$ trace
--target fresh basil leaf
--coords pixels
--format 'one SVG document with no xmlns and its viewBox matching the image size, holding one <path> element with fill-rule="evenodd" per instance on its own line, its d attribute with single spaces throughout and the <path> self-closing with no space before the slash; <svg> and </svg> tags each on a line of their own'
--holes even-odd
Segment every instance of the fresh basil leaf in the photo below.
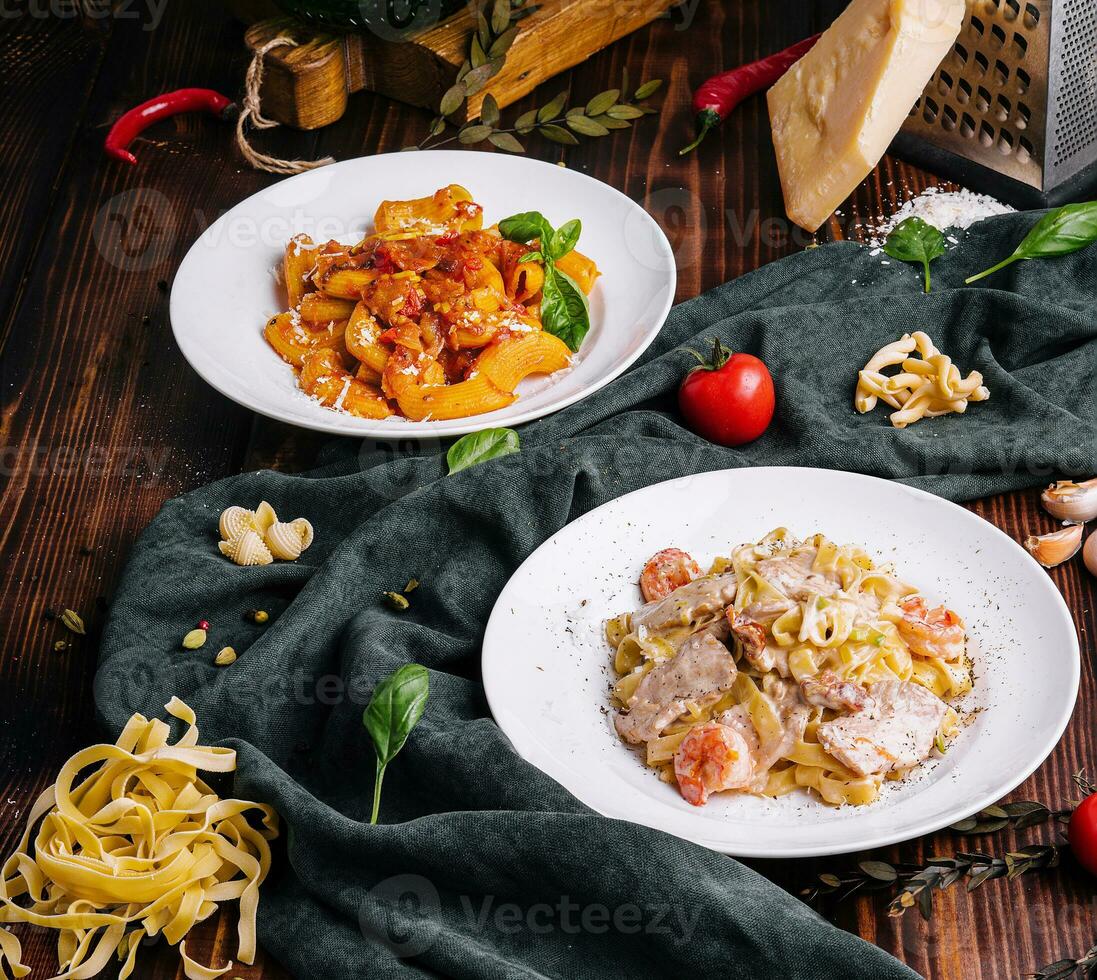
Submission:
<svg viewBox="0 0 1097 980">
<path fill-rule="evenodd" d="M 537 261 L 544 262 L 544 257 L 542 252 L 534 250 L 523 254 L 518 260 L 519 263 L 532 262 Z"/>
<path fill-rule="evenodd" d="M 499 222 L 499 231 L 505 239 L 524 244 L 536 239 L 547 241 L 551 240 L 552 234 L 551 226 L 541 213 L 534 211 L 514 215 Z"/>
<path fill-rule="evenodd" d="M 931 288 L 930 263 L 946 252 L 945 238 L 941 231 L 918 217 L 911 217 L 904 220 L 891 231 L 884 246 L 884 252 L 893 258 L 903 261 L 922 264 L 925 272 L 924 292 L 929 293 Z"/>
<path fill-rule="evenodd" d="M 994 266 L 966 280 L 967 284 L 980 280 L 1018 261 L 1059 256 L 1073 253 L 1097 241 L 1097 201 L 1067 205 L 1049 212 L 1036 224 L 1011 256 Z"/>
<path fill-rule="evenodd" d="M 571 219 L 555 231 L 551 237 L 547 252 L 554 261 L 560 259 L 574 249 L 580 236 L 582 228 L 580 219 Z"/>
<path fill-rule="evenodd" d="M 572 278 L 550 264 L 545 269 L 546 274 L 543 286 L 541 316 L 543 329 L 559 338 L 574 352 L 578 351 L 590 327 L 589 305 L 586 296 Z"/>
<path fill-rule="evenodd" d="M 469 434 L 461 438 L 451 446 L 447 454 L 448 471 L 451 475 L 483 462 L 520 451 L 520 440 L 517 432 L 507 428 L 492 428 Z"/>
<path fill-rule="evenodd" d="M 421 664 L 407 664 L 379 682 L 363 714 L 363 723 L 373 741 L 376 755 L 376 772 L 371 823 L 377 823 L 382 782 L 385 768 L 402 748 L 411 732 L 423 715 L 429 694 L 429 673 Z"/>
</svg>

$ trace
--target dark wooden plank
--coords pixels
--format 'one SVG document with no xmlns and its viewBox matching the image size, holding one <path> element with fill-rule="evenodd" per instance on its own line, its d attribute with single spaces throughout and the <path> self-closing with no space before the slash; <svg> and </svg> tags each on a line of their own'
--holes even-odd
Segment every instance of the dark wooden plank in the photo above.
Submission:
<svg viewBox="0 0 1097 980">
<path fill-rule="evenodd" d="M 5 323 L 19 326 L 3 338 L 8 479 L 0 494 L 9 525 L 0 542 L 0 719 L 1 852 L 8 853 L 17 835 L 18 817 L 68 753 L 96 737 L 90 700 L 97 594 L 108 596 L 135 535 L 166 497 L 247 467 L 307 468 L 323 441 L 315 435 L 250 417 L 204 386 L 183 363 L 170 338 L 161 279 L 169 279 L 190 241 L 222 211 L 274 179 L 242 168 L 231 151 L 229 131 L 195 116 L 162 124 L 138 145 L 139 169 L 125 170 L 104 162 L 98 152 L 105 125 L 123 109 L 159 91 L 195 83 L 237 92 L 245 63 L 240 30 L 214 0 L 171 6 L 154 31 L 140 23 L 108 22 L 109 40 L 69 23 L 43 51 L 2 49 L 25 81 L 18 100 L 0 116 L 0 153 L 7 162 L 42 153 L 16 193 L 0 201 L 6 228 L 41 229 L 41 237 L 0 241 L 0 286 Z M 680 269 L 679 298 L 686 298 L 802 247 L 783 218 L 763 99 L 750 100 L 691 158 L 675 156 L 690 127 L 691 87 L 714 71 L 780 48 L 826 25 L 842 0 L 752 0 L 736 4 L 695 4 L 686 31 L 680 13 L 618 42 L 508 111 L 517 114 L 569 86 L 579 99 L 616 85 L 626 64 L 634 82 L 653 76 L 667 79 L 661 113 L 628 130 L 566 150 L 531 139 L 530 154 L 579 168 L 623 190 L 651 211 L 674 243 Z M 938 898 L 933 921 L 888 918 L 885 894 L 822 906 L 836 922 L 887 949 L 929 977 L 1003 980 L 1091 946 L 1097 929 L 1091 881 L 1070 864 L 1014 882 L 990 882 L 969 896 L 958 888 Z M 1076 562 L 1051 572 L 1076 616 L 1084 647 L 1082 696 L 1067 735 L 1045 765 L 1012 795 L 1056 804 L 1072 795 L 1070 778 L 1094 753 L 1095 584 Z M 425 131 L 428 116 L 361 94 L 340 123 L 314 135 L 275 130 L 255 137 L 264 150 L 297 156 L 332 154 L 339 158 L 397 148 Z M 936 179 L 887 157 L 819 237 L 859 237 L 859 227 Z M 972 840 L 946 832 L 872 855 L 892 862 L 976 846 L 999 852 L 1032 840 L 1052 840 L 1054 827 Z M 1030 491 L 979 502 L 971 508 L 1015 537 L 1050 526 Z M 820 870 L 848 867 L 864 854 L 814 861 L 753 863 L 795 893 Z M 59 654 L 51 647 L 65 633 L 42 614 L 58 603 L 80 609 L 94 626 L 92 637 Z M 232 954 L 231 927 L 224 917 L 204 925 L 190 945 L 203 958 Z M 43 149 L 27 138 L 38 112 L 71 83 L 90 96 L 52 114 Z M 174 952 L 161 946 L 143 954 L 142 977 L 181 977 Z M 53 966 L 50 938 L 35 934 L 28 939 L 28 961 L 44 972 Z M 263 957 L 254 969 L 234 968 L 244 978 L 285 975 Z M 41 25 L 18 22 L 1 37 L 37 36 Z M 96 77 L 99 45 L 107 51 Z"/>
<path fill-rule="evenodd" d="M 49 211 L 54 190 L 70 151 L 73 135 L 83 116 L 100 65 L 106 37 L 71 18 L 61 23 L 43 16 L 14 19 L 6 15 L 0 19 L 0 62 L 5 70 L 0 131 L 0 171 L 4 176 L 4 192 L 0 197 L 0 226 L 7 230 L 0 238 L 0 333 L 0 345 L 13 324 L 7 313 L 12 309 L 21 284 L 23 270 L 39 245 L 43 230 L 41 219 Z"/>
</svg>

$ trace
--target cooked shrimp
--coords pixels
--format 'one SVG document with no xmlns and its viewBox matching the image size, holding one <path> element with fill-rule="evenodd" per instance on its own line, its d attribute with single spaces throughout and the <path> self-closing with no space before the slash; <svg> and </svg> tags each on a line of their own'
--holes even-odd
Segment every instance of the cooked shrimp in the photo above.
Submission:
<svg viewBox="0 0 1097 980">
<path fill-rule="evenodd" d="M 951 661 L 961 660 L 964 654 L 966 634 L 963 621 L 956 613 L 943 606 L 928 609 L 922 596 L 914 596 L 900 602 L 899 606 L 904 615 L 896 622 L 899 633 L 914 653 L 924 656 Z"/>
<path fill-rule="evenodd" d="M 739 732 L 723 724 L 711 722 L 691 729 L 680 744 L 674 756 L 674 769 L 681 795 L 686 801 L 695 806 L 704 806 L 710 793 L 745 787 L 752 779 L 753 769 L 748 743 Z"/>
<path fill-rule="evenodd" d="M 664 598 L 681 586 L 685 585 L 701 574 L 701 569 L 688 553 L 675 548 L 669 548 L 656 553 L 646 564 L 640 577 L 640 588 L 646 602 L 653 602 Z"/>
<path fill-rule="evenodd" d="M 740 652 L 750 665 L 762 673 L 772 670 L 776 664 L 776 656 L 774 650 L 767 646 L 765 629 L 762 625 L 746 616 L 737 613 L 733 606 L 726 610 L 726 618 L 732 633 L 737 641 Z"/>
</svg>

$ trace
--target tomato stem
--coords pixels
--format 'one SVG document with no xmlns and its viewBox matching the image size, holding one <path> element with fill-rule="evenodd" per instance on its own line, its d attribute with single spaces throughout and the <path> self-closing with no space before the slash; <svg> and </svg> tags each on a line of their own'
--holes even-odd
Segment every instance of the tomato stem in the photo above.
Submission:
<svg viewBox="0 0 1097 980">
<path fill-rule="evenodd" d="M 713 338 L 713 351 L 710 360 L 706 360 L 705 357 L 692 348 L 684 349 L 698 361 L 700 368 L 711 371 L 719 370 L 730 360 L 734 352 L 725 346 L 717 336 Z"/>
</svg>

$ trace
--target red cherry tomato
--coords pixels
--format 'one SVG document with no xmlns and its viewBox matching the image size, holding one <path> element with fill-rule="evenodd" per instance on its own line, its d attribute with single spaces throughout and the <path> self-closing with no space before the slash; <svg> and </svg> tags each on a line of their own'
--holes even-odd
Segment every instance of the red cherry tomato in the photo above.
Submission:
<svg viewBox="0 0 1097 980">
<path fill-rule="evenodd" d="M 774 414 L 775 396 L 772 378 L 764 363 L 753 355 L 742 353 L 732 353 L 716 339 L 712 363 L 703 362 L 685 376 L 679 390 L 679 405 L 681 413 L 690 429 L 710 441 L 729 447 L 739 446 L 757 439 L 768 427 Z"/>
<path fill-rule="evenodd" d="M 1092 874 L 1097 875 L 1097 794 L 1086 797 L 1074 811 L 1070 819 L 1068 829 L 1068 837 L 1071 849 L 1080 864 Z"/>
</svg>

